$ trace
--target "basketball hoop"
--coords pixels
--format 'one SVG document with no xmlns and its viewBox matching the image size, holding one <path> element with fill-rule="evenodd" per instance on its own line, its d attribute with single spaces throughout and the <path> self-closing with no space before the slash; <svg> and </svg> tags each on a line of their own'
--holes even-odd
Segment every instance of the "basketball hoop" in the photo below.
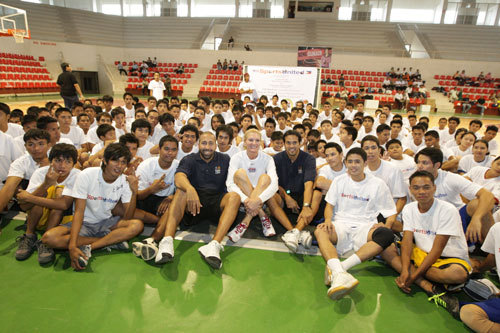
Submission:
<svg viewBox="0 0 500 333">
<path fill-rule="evenodd" d="M 9 33 L 14 37 L 16 43 L 23 43 L 24 41 L 25 35 L 25 31 L 21 29 L 9 29 L 8 32 Z"/>
</svg>

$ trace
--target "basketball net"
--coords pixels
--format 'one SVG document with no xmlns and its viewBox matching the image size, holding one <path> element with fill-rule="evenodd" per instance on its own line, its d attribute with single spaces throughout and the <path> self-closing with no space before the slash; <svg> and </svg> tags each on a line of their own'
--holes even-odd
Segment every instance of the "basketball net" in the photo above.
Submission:
<svg viewBox="0 0 500 333">
<path fill-rule="evenodd" d="M 16 43 L 23 43 L 24 41 L 25 34 L 25 30 L 19 29 L 9 29 L 8 32 L 9 33 L 14 37 Z"/>
</svg>

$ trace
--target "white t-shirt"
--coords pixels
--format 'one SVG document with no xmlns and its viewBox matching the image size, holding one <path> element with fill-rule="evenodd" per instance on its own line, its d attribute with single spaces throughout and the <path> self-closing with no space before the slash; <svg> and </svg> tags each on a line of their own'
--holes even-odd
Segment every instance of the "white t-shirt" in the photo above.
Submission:
<svg viewBox="0 0 500 333">
<path fill-rule="evenodd" d="M 354 226 L 358 226 L 364 224 L 377 222 L 377 217 L 380 212 L 386 218 L 396 214 L 396 208 L 389 189 L 385 183 L 380 179 L 369 174 L 365 174 L 365 179 L 359 182 L 355 181 L 346 173 L 334 178 L 325 198 L 326 202 L 334 206 L 334 215 L 333 220 L 336 222 L 342 222 Z"/>
<path fill-rule="evenodd" d="M 30 179 L 26 192 L 33 193 L 44 181 L 47 173 L 49 169 L 49 166 L 45 166 L 40 168 L 35 171 Z M 77 169 L 73 168 L 70 172 L 68 176 L 61 183 L 57 183 L 58 186 L 68 187 L 68 191 L 71 191 L 72 191 L 76 178 L 81 171 Z M 68 192 L 66 193 L 72 193 Z"/>
<path fill-rule="evenodd" d="M 400 169 L 399 169 L 387 161 L 381 159 L 381 164 L 377 170 L 371 171 L 368 166 L 365 169 L 365 173 L 371 174 L 379 178 L 384 181 L 389 188 L 393 198 L 395 199 L 398 198 L 406 197 L 408 191 L 404 181 L 404 177 Z"/>
<path fill-rule="evenodd" d="M 475 198 L 478 192 L 482 187 L 470 181 L 459 175 L 439 169 L 437 178 L 435 179 L 436 191 L 434 195 L 435 198 L 443 200 L 453 204 L 458 209 L 465 205 L 461 199 L 460 195 L 463 195 L 466 199 L 471 200 Z"/>
<path fill-rule="evenodd" d="M 316 167 L 318 167 L 323 165 L 328 162 L 326 160 L 326 159 L 320 156 L 321 157 L 316 158 Z"/>
<path fill-rule="evenodd" d="M 112 210 L 120 200 L 125 204 L 130 202 L 132 194 L 125 175 L 121 175 L 112 183 L 107 183 L 103 178 L 103 172 L 100 167 L 93 167 L 82 170 L 77 177 L 72 191 L 66 188 L 63 191 L 63 195 L 69 195 L 76 199 L 86 199 L 86 204 L 83 220 L 88 223 L 96 224 L 103 220 L 108 219 L 112 216 Z"/>
<path fill-rule="evenodd" d="M 488 167 L 480 166 L 475 166 L 463 176 L 470 178 L 474 183 L 479 185 L 483 187 L 489 191 L 493 193 L 496 198 L 500 198 L 500 177 L 491 178 L 487 179 L 485 178 L 485 174 L 489 169 Z"/>
<path fill-rule="evenodd" d="M 271 138 L 267 136 L 266 132 L 265 130 L 261 130 L 261 133 L 262 139 L 264 143 L 265 147 L 269 147 L 271 140 Z"/>
<path fill-rule="evenodd" d="M 184 152 L 182 149 L 182 144 L 180 141 L 179 144 L 178 151 L 176 159 L 179 161 L 181 161 L 183 157 L 192 153 L 198 153 L 198 147 L 195 145 L 193 145 L 192 150 L 189 152 Z"/>
<path fill-rule="evenodd" d="M 460 216 L 456 208 L 450 203 L 437 199 L 435 199 L 430 209 L 426 213 L 421 213 L 418 208 L 418 202 L 414 202 L 410 203 L 404 207 L 402 212 L 403 220 L 403 230 L 412 232 L 415 244 L 419 248 L 429 254 L 433 246 L 436 235 L 446 235 L 450 236 L 441 256 L 446 257 L 459 258 L 469 262 L 468 249 L 466 239 L 464 233 Z"/>
<path fill-rule="evenodd" d="M 163 82 L 161 81 L 159 81 L 153 80 L 149 82 L 148 89 L 151 90 L 152 90 L 152 96 L 153 96 L 158 100 L 163 99 L 164 97 L 163 91 L 166 89 Z"/>
<path fill-rule="evenodd" d="M 286 125 L 284 129 L 280 129 L 280 128 L 278 125 L 276 128 L 276 131 L 279 131 L 283 133 L 284 135 L 287 131 L 292 130 L 292 128 L 287 126 Z"/>
<path fill-rule="evenodd" d="M 122 107 L 125 112 L 125 115 L 126 119 L 131 119 L 133 121 L 135 117 L 135 108 L 133 104 L 131 109 L 127 109 L 125 105 L 122 106 Z"/>
<path fill-rule="evenodd" d="M 457 156 L 464 157 L 464 156 L 472 154 L 472 147 L 470 147 L 464 151 L 461 150 L 459 146 L 455 146 L 450 149 L 452 152 L 453 156 Z"/>
<path fill-rule="evenodd" d="M 328 143 L 332 142 L 336 143 L 340 145 L 340 139 L 338 135 L 334 134 L 329 138 L 325 138 L 327 137 L 323 134 L 321 134 L 320 138 L 321 140 L 325 140 Z M 333 131 L 332 132 L 333 134 Z"/>
<path fill-rule="evenodd" d="M 168 185 L 168 187 L 160 191 L 152 194 L 162 197 L 166 197 L 174 193 L 176 188 L 175 185 L 174 178 L 179 162 L 178 160 L 174 160 L 171 165 L 168 169 L 162 169 L 159 164 L 159 157 L 151 157 L 141 163 L 137 168 L 136 175 L 139 176 L 139 190 L 143 190 L 147 188 L 152 185 L 155 180 L 161 178 L 162 175 L 165 174 L 164 182 Z"/>
<path fill-rule="evenodd" d="M 245 100 L 243 99 L 247 96 L 251 99 L 249 100 L 253 100 L 253 96 L 255 93 L 255 87 L 253 83 L 249 81 L 249 82 L 242 81 L 239 86 L 238 90 L 253 90 L 253 93 L 247 94 L 249 93 L 241 94 L 241 100 Z"/>
<path fill-rule="evenodd" d="M 11 177 L 18 177 L 24 179 L 30 179 L 35 171 L 36 169 L 40 167 L 34 160 L 30 154 L 25 153 L 13 161 L 10 165 L 7 176 L 4 178 Z"/>
<path fill-rule="evenodd" d="M 318 171 L 318 177 L 321 176 L 331 181 L 335 178 L 347 172 L 345 165 L 343 163 L 342 168 L 340 171 L 336 171 L 331 168 L 328 164 L 321 167 Z"/>
<path fill-rule="evenodd" d="M 474 159 L 474 155 L 470 154 L 465 156 L 460 159 L 458 167 L 458 170 L 465 172 L 468 172 L 473 168 L 477 166 L 486 167 L 491 167 L 492 162 L 495 158 L 489 155 L 485 156 L 484 160 L 480 162 L 476 162 Z"/>
<path fill-rule="evenodd" d="M 146 141 L 144 145 L 144 146 L 138 148 L 136 155 L 137 157 L 141 157 L 144 160 L 148 159 L 148 158 L 152 157 L 151 152 L 150 154 L 150 149 L 154 147 L 154 145 L 152 142 Z"/>
<path fill-rule="evenodd" d="M 229 157 L 231 157 L 235 155 L 237 153 L 241 151 L 239 148 L 233 145 L 231 145 L 229 149 L 226 151 L 221 153 L 223 153 L 229 155 Z M 216 151 L 219 152 L 220 152 L 219 148 L 217 146 Z"/>
<path fill-rule="evenodd" d="M 481 248 L 482 251 L 489 253 L 494 254 L 497 269 L 497 273 L 500 278 L 500 223 L 495 223 L 489 230 L 487 235 Z"/>
<path fill-rule="evenodd" d="M 357 138 L 356 140 L 360 142 L 361 142 L 364 137 L 368 135 L 372 135 L 376 137 L 376 128 L 374 127 L 373 126 L 371 131 L 367 133 L 365 128 L 363 125 L 358 132 Z"/>
<path fill-rule="evenodd" d="M 278 151 L 275 150 L 275 149 L 271 147 L 268 147 L 262 150 L 263 152 L 272 156 L 277 154 L 281 152 L 282 151 L 284 150 Z"/>
<path fill-rule="evenodd" d="M 488 149 L 490 153 L 491 156 L 498 156 L 498 144 L 496 140 L 497 139 L 493 139 L 488 142 Z"/>
<path fill-rule="evenodd" d="M 18 124 L 10 123 L 8 123 L 8 128 L 6 132 L 5 133 L 9 135 L 13 138 L 15 138 L 19 136 L 23 136 L 25 133 L 22 126 Z"/>
<path fill-rule="evenodd" d="M 421 150 L 422 149 L 426 147 L 424 140 L 422 140 L 421 144 L 417 145 L 414 141 L 412 137 L 408 137 L 405 141 L 404 143 L 407 148 L 408 149 L 409 149 L 415 154 Z"/>
<path fill-rule="evenodd" d="M 267 174 L 271 180 L 270 184 L 259 196 L 263 203 L 270 199 L 278 190 L 278 178 L 276 171 L 274 160 L 272 157 L 259 150 L 258 155 L 253 161 L 249 158 L 246 150 L 244 150 L 231 157 L 229 167 L 226 185 L 228 192 L 235 192 L 240 195 L 241 201 L 242 203 L 248 198 L 238 186 L 234 182 L 234 174 L 239 169 L 244 169 L 251 183 L 254 187 L 257 185 L 259 177 L 263 174 Z"/>
<path fill-rule="evenodd" d="M 25 146 L 24 138 L 23 136 L 19 136 L 15 138 L 14 137 L 13 141 L 17 148 L 21 153 L 25 153 L 27 152 Z"/>
<path fill-rule="evenodd" d="M 455 135 L 456 131 L 451 134 L 449 132 L 449 128 L 446 128 L 446 129 L 440 132 L 439 131 L 440 139 L 440 145 L 445 145 L 449 142 L 451 141 L 455 142 Z"/>
<path fill-rule="evenodd" d="M 344 155 L 345 156 L 350 149 L 355 148 L 360 148 L 361 146 L 359 142 L 354 141 L 349 148 L 346 147 L 344 143 L 339 140 L 339 142 L 338 142 L 342 149 L 342 151 Z"/>
<path fill-rule="evenodd" d="M 403 155 L 403 159 L 401 160 L 392 159 L 388 162 L 397 168 L 402 172 L 405 182 L 406 186 L 409 186 L 409 178 L 416 170 L 416 163 L 415 163 L 413 158 L 408 155 L 404 154 Z"/>
<path fill-rule="evenodd" d="M 61 138 L 66 138 L 70 140 L 77 149 L 79 149 L 84 142 L 85 144 L 85 135 L 83 131 L 80 127 L 70 126 L 70 127 L 69 133 L 65 134 L 61 132 Z"/>
</svg>

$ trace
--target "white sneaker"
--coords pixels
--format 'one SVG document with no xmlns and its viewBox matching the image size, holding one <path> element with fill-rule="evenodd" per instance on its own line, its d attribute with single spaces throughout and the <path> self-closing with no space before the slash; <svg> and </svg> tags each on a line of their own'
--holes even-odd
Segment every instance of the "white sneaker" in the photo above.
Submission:
<svg viewBox="0 0 500 333">
<path fill-rule="evenodd" d="M 153 260 L 151 259 L 155 258 L 158 252 L 158 246 L 154 239 L 150 237 L 143 240 L 139 242 L 133 242 L 132 245 L 134 255 L 141 258 L 146 261 Z"/>
<path fill-rule="evenodd" d="M 217 240 L 212 240 L 211 242 L 199 248 L 198 251 L 202 257 L 212 268 L 216 269 L 220 269 L 222 266 L 222 262 L 220 258 L 220 251 L 222 250 L 223 252 L 224 248 L 219 242 L 215 241 Z"/>
<path fill-rule="evenodd" d="M 228 238 L 234 243 L 238 242 L 241 238 L 243 234 L 244 234 L 248 227 L 245 223 L 240 223 L 227 234 Z"/>
<path fill-rule="evenodd" d="M 308 249 L 311 247 L 312 243 L 312 237 L 309 231 L 305 230 L 301 230 L 300 233 L 299 240 L 298 240 L 300 244 L 302 244 L 304 248 Z"/>
<path fill-rule="evenodd" d="M 91 257 L 91 245 L 82 245 L 84 246 L 80 246 L 79 248 L 87 258 L 85 260 L 85 258 L 81 256 L 78 258 L 78 262 L 81 268 L 86 268 Z"/>
<path fill-rule="evenodd" d="M 351 292 L 360 282 L 350 274 L 346 272 L 341 272 L 334 275 L 332 281 L 331 286 L 328 290 L 327 295 L 333 300 L 337 300 L 343 297 L 347 294 Z"/>
<path fill-rule="evenodd" d="M 271 237 L 276 235 L 275 229 L 273 228 L 272 223 L 269 217 L 268 216 L 264 216 L 266 217 L 261 218 L 262 227 L 263 229 L 263 233 L 265 237 Z"/>
<path fill-rule="evenodd" d="M 325 267 L 324 282 L 326 286 L 330 286 L 332 282 L 333 277 L 332 276 L 332 272 L 329 268 L 328 265 L 325 265 Z"/>
<path fill-rule="evenodd" d="M 174 258 L 174 252 L 173 239 L 171 236 L 167 236 L 162 239 L 159 244 L 159 248 L 155 258 L 155 263 L 158 264 L 163 264 L 172 261 Z"/>
<path fill-rule="evenodd" d="M 290 251 L 294 253 L 296 252 L 298 248 L 300 232 L 299 230 L 294 228 L 294 229 L 287 231 L 281 238 Z"/>
</svg>

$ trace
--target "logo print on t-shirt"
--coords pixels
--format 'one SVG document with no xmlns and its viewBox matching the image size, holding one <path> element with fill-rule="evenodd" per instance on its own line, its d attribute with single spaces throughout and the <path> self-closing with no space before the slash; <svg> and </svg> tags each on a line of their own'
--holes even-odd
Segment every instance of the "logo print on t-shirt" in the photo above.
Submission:
<svg viewBox="0 0 500 333">
<path fill-rule="evenodd" d="M 248 171 L 251 173 L 255 173 L 256 172 L 256 168 L 252 167 L 248 168 Z"/>
<path fill-rule="evenodd" d="M 216 175 L 220 174 L 221 172 L 221 167 L 220 166 L 216 166 L 215 169 L 215 171 L 214 171 Z"/>
</svg>

